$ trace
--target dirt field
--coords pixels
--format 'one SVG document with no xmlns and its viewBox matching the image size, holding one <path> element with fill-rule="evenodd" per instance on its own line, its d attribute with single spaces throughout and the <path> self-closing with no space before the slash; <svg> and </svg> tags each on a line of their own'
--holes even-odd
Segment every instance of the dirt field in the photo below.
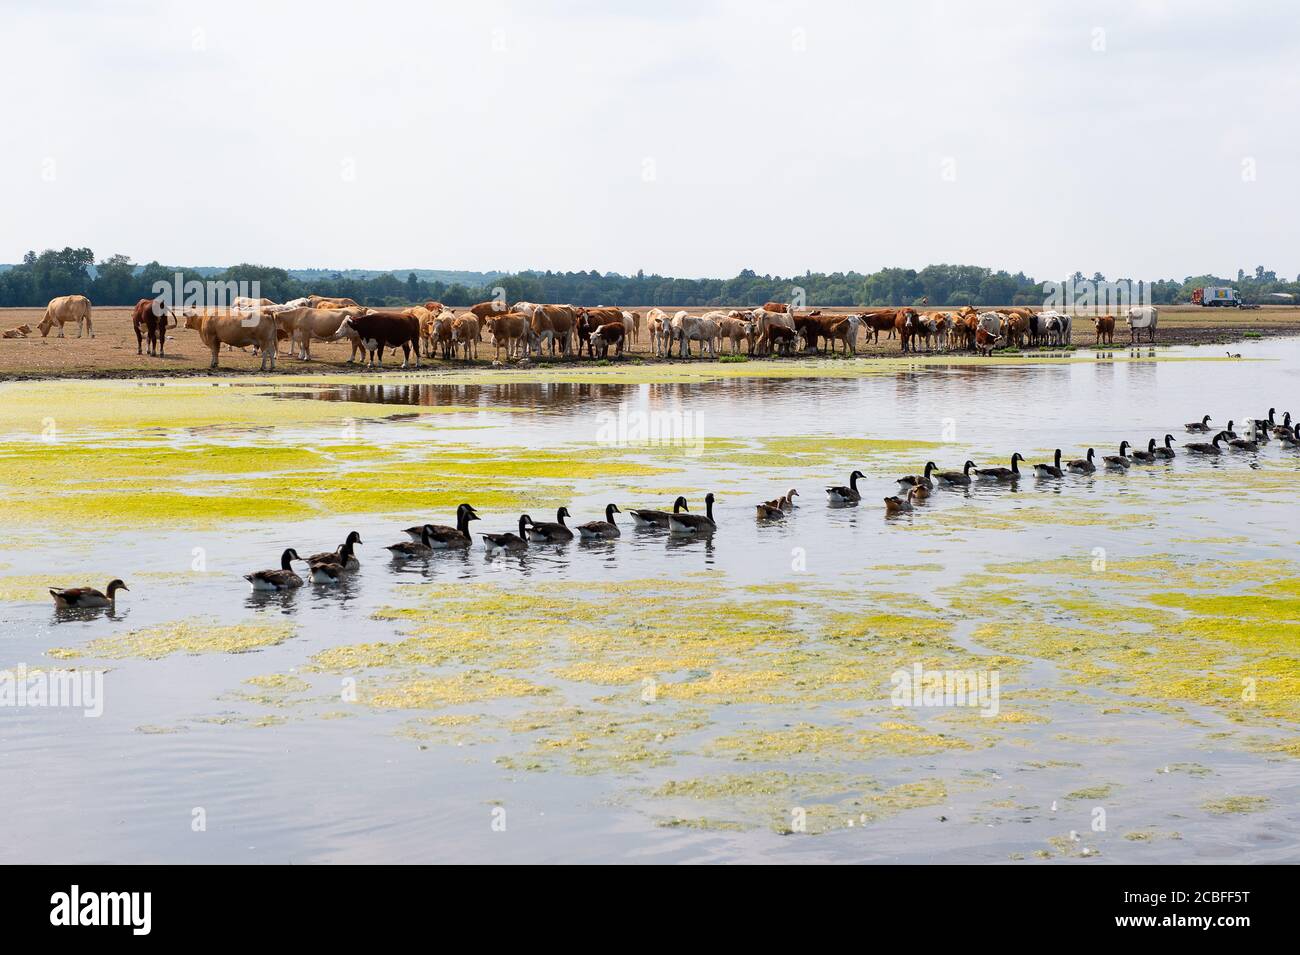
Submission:
<svg viewBox="0 0 1300 955">
<path fill-rule="evenodd" d="M 164 358 L 138 355 L 128 307 L 95 307 L 94 312 L 95 339 L 76 339 L 74 329 L 67 338 L 41 338 L 35 327 L 44 309 L 0 309 L 0 331 L 26 323 L 34 328 L 27 339 L 0 339 L 0 380 L 69 377 L 134 377 L 207 374 L 210 354 L 201 344 L 196 333 L 182 327 L 172 330 Z M 1300 334 L 1300 308 L 1287 306 L 1265 307 L 1257 310 L 1209 309 L 1193 306 L 1161 306 L 1158 345 L 1242 342 L 1254 337 Z M 313 362 L 303 363 L 281 351 L 276 370 L 291 372 L 357 371 L 357 367 L 344 364 L 351 350 L 346 342 L 318 343 L 312 345 Z M 258 371 L 259 358 L 251 353 L 222 350 L 220 369 L 232 372 Z M 888 357 L 899 355 L 898 341 L 883 339 L 879 345 L 863 344 L 859 354 Z M 1076 318 L 1073 341 L 1077 347 L 1094 343 L 1091 322 Z M 644 328 L 640 339 L 628 350 L 634 355 L 654 361 Z M 480 364 L 490 364 L 494 353 L 491 343 L 480 346 Z M 1127 329 L 1116 328 L 1116 344 L 1127 342 Z M 432 365 L 463 367 L 465 363 L 433 361 Z M 826 313 L 850 314 L 854 309 L 824 309 Z M 396 361 L 386 353 L 388 367 L 400 364 L 400 353 Z M 697 315 L 708 309 L 690 309 Z"/>
</svg>

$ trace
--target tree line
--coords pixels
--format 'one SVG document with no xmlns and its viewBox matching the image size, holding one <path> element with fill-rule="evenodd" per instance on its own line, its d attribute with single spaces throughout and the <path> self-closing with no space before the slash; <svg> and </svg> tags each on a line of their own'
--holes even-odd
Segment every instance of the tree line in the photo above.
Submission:
<svg viewBox="0 0 1300 955">
<path fill-rule="evenodd" d="M 217 272 L 150 263 L 138 266 L 126 255 L 114 255 L 97 263 L 90 248 L 27 252 L 22 263 L 0 272 L 0 307 L 40 307 L 58 295 L 84 293 L 94 304 L 126 306 L 154 294 L 155 282 L 203 281 L 260 283 L 261 294 L 279 303 L 310 294 L 350 297 L 370 307 L 388 307 L 433 300 L 458 308 L 493 298 L 501 288 L 506 301 L 559 302 L 585 306 L 614 305 L 676 307 L 755 306 L 767 301 L 792 301 L 809 306 L 895 306 L 927 303 L 931 306 L 990 305 L 1038 305 L 1045 301 L 1041 282 L 1020 272 L 1014 274 L 975 266 L 933 265 L 920 270 L 887 268 L 871 273 L 808 273 L 794 277 L 759 275 L 748 269 L 729 279 L 687 279 L 637 273 L 631 276 L 593 271 L 557 272 L 526 271 L 478 284 L 421 279 L 411 272 L 405 279 L 386 273 L 366 278 L 346 277 L 338 273 L 300 277 L 285 269 L 241 263 Z M 1208 285 L 1232 285 L 1246 301 L 1268 302 L 1276 292 L 1300 296 L 1300 276 L 1289 282 L 1259 265 L 1252 274 L 1240 269 L 1235 280 L 1207 275 L 1149 282 L 1151 300 L 1157 304 L 1190 302 L 1193 289 Z M 1104 275 L 1077 272 L 1066 280 L 1106 282 Z"/>
</svg>

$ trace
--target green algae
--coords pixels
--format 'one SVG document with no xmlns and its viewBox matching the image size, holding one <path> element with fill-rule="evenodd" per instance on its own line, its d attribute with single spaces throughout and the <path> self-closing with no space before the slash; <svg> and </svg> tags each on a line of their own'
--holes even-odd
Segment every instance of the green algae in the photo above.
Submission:
<svg viewBox="0 0 1300 955">
<path fill-rule="evenodd" d="M 156 660 L 173 654 L 244 653 L 279 645 L 294 636 L 295 628 L 289 623 L 248 623 L 237 625 L 222 625 L 212 621 L 182 620 L 170 624 L 131 631 L 125 634 L 94 639 L 83 647 L 50 649 L 46 654 L 57 659 L 88 657 L 103 659 L 121 659 L 132 658 Z"/>
<path fill-rule="evenodd" d="M 1215 815 L 1234 815 L 1254 813 L 1267 809 L 1272 802 L 1268 797 L 1255 795 L 1236 795 L 1207 800 L 1200 806 L 1205 812 Z"/>
</svg>

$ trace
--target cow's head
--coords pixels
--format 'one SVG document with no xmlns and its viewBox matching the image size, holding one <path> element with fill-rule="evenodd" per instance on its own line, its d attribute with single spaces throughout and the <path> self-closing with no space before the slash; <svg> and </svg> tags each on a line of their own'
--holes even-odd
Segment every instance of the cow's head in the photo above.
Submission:
<svg viewBox="0 0 1300 955">
<path fill-rule="evenodd" d="M 191 330 L 200 330 L 202 318 L 198 313 L 191 309 L 187 309 L 184 314 L 185 320 L 185 328 Z"/>
<path fill-rule="evenodd" d="M 46 337 L 55 323 L 55 319 L 47 314 L 37 326 L 41 332 L 42 337 Z"/>
</svg>

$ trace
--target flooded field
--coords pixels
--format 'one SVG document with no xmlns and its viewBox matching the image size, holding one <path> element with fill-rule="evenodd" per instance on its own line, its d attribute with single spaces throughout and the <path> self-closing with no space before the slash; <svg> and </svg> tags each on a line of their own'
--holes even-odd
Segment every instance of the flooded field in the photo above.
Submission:
<svg viewBox="0 0 1300 955">
<path fill-rule="evenodd" d="M 1256 343 L 1251 360 L 1229 361 L 1217 346 L 1034 360 L 753 364 L 426 375 L 35 382 L 0 384 L 0 515 L 8 532 L 0 561 L 0 667 L 38 685 L 57 668 L 84 675 L 94 706 L 0 705 L 0 810 L 20 837 L 0 848 L 0 862 L 678 861 L 1300 862 L 1300 453 L 1273 440 L 1259 452 L 1187 457 L 1183 422 L 1300 412 L 1300 339 Z M 577 523 L 602 518 L 606 506 L 668 508 L 679 493 L 701 514 L 706 492 L 717 495 L 715 536 L 684 541 L 622 523 L 617 541 L 534 546 L 522 557 L 460 551 L 395 565 L 384 548 L 416 522 L 451 524 L 461 501 L 478 509 L 474 533 L 513 530 L 520 512 L 545 521 L 566 505 Z M 1174 461 L 1110 472 L 939 491 L 909 514 L 886 518 L 881 500 L 932 459 L 941 469 L 1050 460 L 1165 436 L 1176 438 Z M 336 587 L 311 584 L 284 594 L 253 594 L 241 575 L 278 565 L 281 550 L 330 551 L 355 529 L 362 568 Z M 56 612 L 46 588 L 104 584 L 116 576 L 128 583 L 114 610 Z M 984 692 L 971 706 L 941 695 L 899 699 L 916 674 L 971 674 Z M 799 506 L 782 521 L 756 521 L 754 506 L 795 487 Z M 825 486 L 846 484 L 854 468 L 864 472 L 860 505 L 829 508 Z"/>
</svg>

